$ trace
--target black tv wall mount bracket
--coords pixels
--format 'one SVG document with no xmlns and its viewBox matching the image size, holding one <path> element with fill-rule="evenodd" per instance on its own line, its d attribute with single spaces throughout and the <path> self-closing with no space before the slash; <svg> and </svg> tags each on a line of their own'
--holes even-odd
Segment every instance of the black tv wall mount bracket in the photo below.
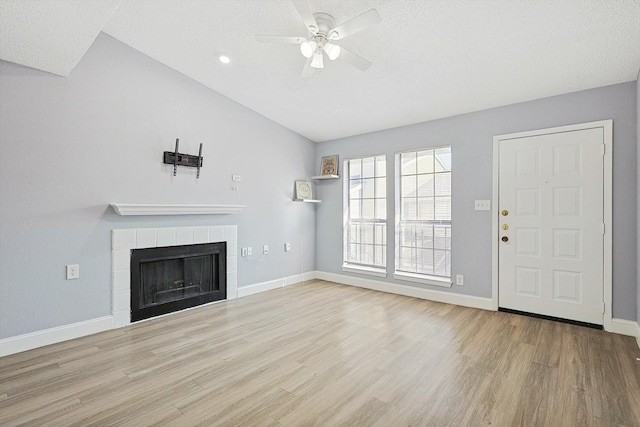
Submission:
<svg viewBox="0 0 640 427">
<path fill-rule="evenodd" d="M 203 144 L 201 143 L 199 147 L 199 152 L 198 156 L 181 153 L 179 153 L 179 140 L 177 137 L 174 152 L 164 151 L 163 163 L 173 165 L 173 176 L 176 176 L 178 166 L 195 167 L 197 168 L 197 173 L 196 178 L 199 178 L 200 174 L 200 170 L 203 164 L 202 149 Z"/>
</svg>

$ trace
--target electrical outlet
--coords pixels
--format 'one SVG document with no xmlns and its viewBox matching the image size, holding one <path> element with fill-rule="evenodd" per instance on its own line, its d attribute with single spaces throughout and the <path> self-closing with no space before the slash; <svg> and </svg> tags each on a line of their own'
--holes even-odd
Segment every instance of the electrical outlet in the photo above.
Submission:
<svg viewBox="0 0 640 427">
<path fill-rule="evenodd" d="M 269 253 L 269 246 L 267 245 L 263 245 L 263 254 L 265 254 L 265 255 Z"/>
<path fill-rule="evenodd" d="M 285 252 L 289 252 L 291 249 L 291 244 L 289 243 L 285 243 L 284 246 L 284 250 Z"/>
<path fill-rule="evenodd" d="M 456 285 L 461 286 L 465 285 L 464 284 L 464 275 L 459 274 L 457 275 L 456 276 Z"/>
<path fill-rule="evenodd" d="M 248 253 L 247 248 L 241 248 L 241 257 L 246 257 Z"/>
<path fill-rule="evenodd" d="M 252 248 L 250 247 L 245 248 L 247 249 L 247 256 L 251 256 L 252 254 Z"/>
<path fill-rule="evenodd" d="M 490 210 L 491 202 L 490 200 L 475 200 L 475 210 Z"/>
<path fill-rule="evenodd" d="M 78 279 L 79 277 L 79 267 L 78 263 L 73 265 L 67 265 L 66 268 L 66 279 L 69 280 L 74 279 Z"/>
</svg>

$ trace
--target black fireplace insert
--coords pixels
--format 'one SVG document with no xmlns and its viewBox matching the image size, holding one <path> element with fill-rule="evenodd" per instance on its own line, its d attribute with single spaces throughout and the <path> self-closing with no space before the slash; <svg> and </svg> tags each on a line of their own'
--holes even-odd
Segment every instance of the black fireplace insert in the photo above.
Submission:
<svg viewBox="0 0 640 427">
<path fill-rule="evenodd" d="M 131 322 L 137 321 L 226 298 L 226 242 L 140 249 L 133 249 L 131 259 Z"/>
</svg>

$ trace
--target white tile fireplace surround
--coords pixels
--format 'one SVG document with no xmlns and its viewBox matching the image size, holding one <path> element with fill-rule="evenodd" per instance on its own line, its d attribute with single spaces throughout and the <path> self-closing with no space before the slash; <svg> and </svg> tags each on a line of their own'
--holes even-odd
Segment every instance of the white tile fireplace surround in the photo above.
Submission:
<svg viewBox="0 0 640 427">
<path fill-rule="evenodd" d="M 228 300 L 237 298 L 237 225 L 232 225 L 217 226 L 177 227 L 155 228 L 118 229 L 112 230 L 112 306 L 113 324 L 115 328 L 130 324 L 130 261 L 132 249 L 140 249 L 191 244 L 225 242 L 227 243 L 227 287 L 226 294 Z"/>
</svg>

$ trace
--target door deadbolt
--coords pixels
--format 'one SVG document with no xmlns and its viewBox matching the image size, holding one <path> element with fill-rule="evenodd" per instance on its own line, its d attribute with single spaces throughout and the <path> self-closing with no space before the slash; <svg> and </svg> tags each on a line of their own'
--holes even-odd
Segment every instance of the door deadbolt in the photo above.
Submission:
<svg viewBox="0 0 640 427">
<path fill-rule="evenodd" d="M 509 229 L 509 225 L 507 224 L 503 224 L 502 227 L 503 230 L 507 230 Z"/>
<path fill-rule="evenodd" d="M 500 239 L 504 242 L 506 242 L 510 239 L 506 236 L 504 236 Z"/>
<path fill-rule="evenodd" d="M 508 210 L 502 210 L 501 212 L 502 216 L 507 216 L 509 214 Z"/>
</svg>

